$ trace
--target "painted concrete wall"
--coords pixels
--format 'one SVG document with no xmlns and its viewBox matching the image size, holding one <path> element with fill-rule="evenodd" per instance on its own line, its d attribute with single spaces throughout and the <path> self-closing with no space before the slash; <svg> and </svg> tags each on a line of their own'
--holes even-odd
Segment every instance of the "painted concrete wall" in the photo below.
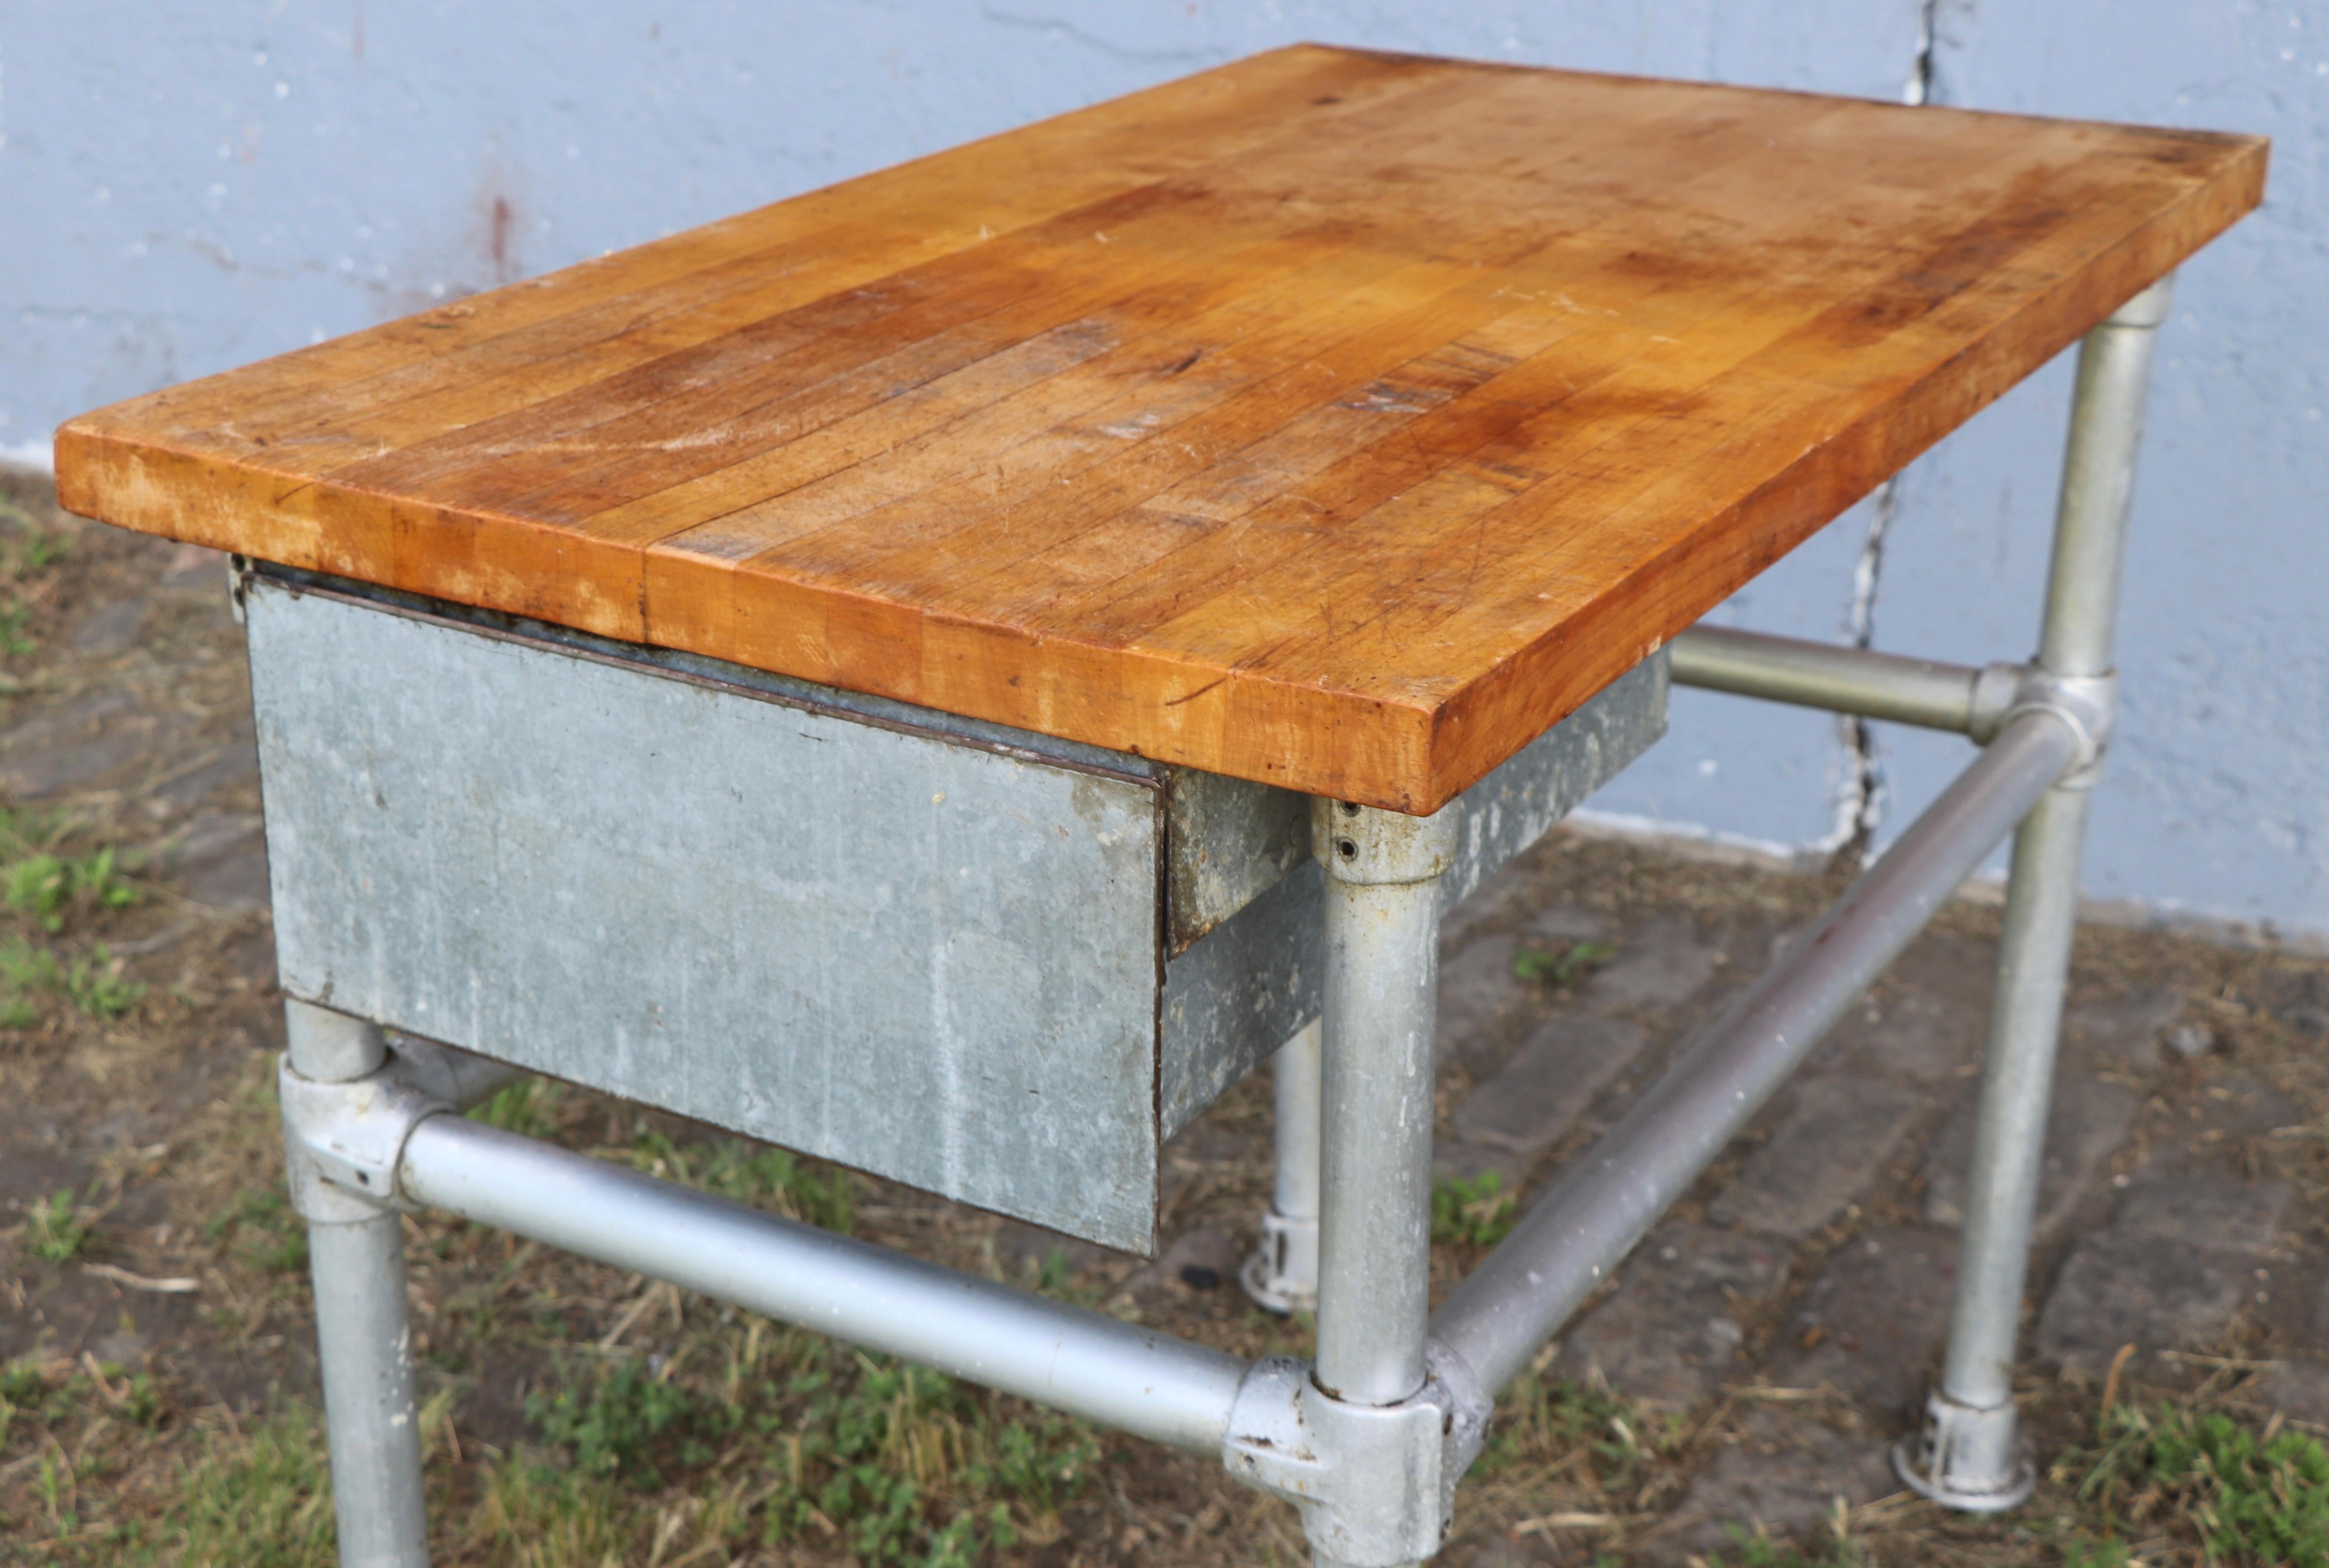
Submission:
<svg viewBox="0 0 2329 1568">
<path fill-rule="evenodd" d="M 757 5 L 610 0 L 474 5 L 291 0 L 0 0 L 0 453 L 37 458 L 55 424 L 80 408 L 272 352 L 1297 38 L 2039 112 L 2262 131 L 2277 138 L 2269 207 L 2188 268 L 2164 343 L 2123 625 L 2126 710 L 2089 862 L 2089 892 L 2329 932 L 2329 331 L 2323 145 L 2329 129 L 2329 0 L 780 0 Z M 1890 496 L 1881 559 L 1871 559 L 1872 504 L 1844 517 L 1720 612 L 1730 623 L 1827 638 L 1872 621 L 1877 645 L 1977 661 L 2029 652 L 2067 398 L 2067 366 L 2052 367 L 1905 474 Z M 1826 719 L 1683 692 L 1669 744 L 1596 802 L 1603 812 L 1801 848 L 1830 839 L 1843 786 L 1862 775 Z M 1873 755 L 1881 842 L 1965 761 L 1962 742 L 1880 728 Z"/>
</svg>

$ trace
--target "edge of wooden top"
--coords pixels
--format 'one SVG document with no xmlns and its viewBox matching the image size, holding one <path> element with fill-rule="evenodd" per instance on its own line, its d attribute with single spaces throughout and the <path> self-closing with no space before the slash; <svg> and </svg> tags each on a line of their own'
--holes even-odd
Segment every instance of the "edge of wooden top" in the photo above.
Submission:
<svg viewBox="0 0 2329 1568">
<path fill-rule="evenodd" d="M 2226 171 L 2025 305 L 1874 416 L 1806 454 L 1749 496 L 1671 542 L 1567 621 L 1513 650 L 1485 673 L 1446 690 L 1405 697 L 1297 684 L 1142 647 L 1089 644 L 806 585 L 769 584 L 822 643 L 816 657 L 780 654 L 773 637 L 743 640 L 652 617 L 649 587 L 660 566 L 650 549 L 594 541 L 521 518 L 446 508 L 316 479 L 292 468 L 136 430 L 136 413 L 178 387 L 77 416 L 56 433 L 59 502 L 70 511 L 133 530 L 578 628 L 623 641 L 671 647 L 1197 768 L 1405 812 L 1433 812 L 1714 606 L 1741 581 L 1777 559 L 1873 488 L 1858 475 L 1895 472 L 2256 207 L 2262 198 L 2269 142 L 2259 136 L 2188 131 L 2227 144 Z M 1217 70 L 1306 53 L 1426 61 L 1431 58 L 1302 43 Z M 1118 107 L 1213 73 L 1108 100 Z M 1178 697 L 1127 696 L 1130 669 L 1145 694 L 1176 690 Z M 1823 464 L 1824 455 L 1849 450 L 1859 462 Z M 491 534 L 490 559 L 477 553 L 479 535 Z"/>
</svg>

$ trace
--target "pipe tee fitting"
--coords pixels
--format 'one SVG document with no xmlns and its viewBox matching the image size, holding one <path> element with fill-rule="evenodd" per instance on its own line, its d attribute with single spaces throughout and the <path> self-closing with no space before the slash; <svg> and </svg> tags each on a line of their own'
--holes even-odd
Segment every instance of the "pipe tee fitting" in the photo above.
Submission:
<svg viewBox="0 0 2329 1568">
<path fill-rule="evenodd" d="M 278 1064 L 278 1090 L 287 1153 L 287 1172 L 293 1208 L 312 1224 L 353 1224 L 377 1217 L 384 1209 L 415 1209 L 397 1190 L 397 1170 L 410 1131 L 426 1117 L 455 1108 L 412 1081 L 419 1075 L 402 1057 L 391 1055 L 382 1067 L 363 1077 L 335 1083 L 308 1079 L 293 1069 L 288 1053 Z"/>
<path fill-rule="evenodd" d="M 1334 1399 L 1318 1386 L 1307 1365 L 1285 1356 L 1257 1361 L 1240 1385 L 1223 1446 L 1224 1464 L 1234 1478 L 1297 1506 L 1315 1558 L 1355 1568 L 1396 1568 L 1436 1554 L 1452 1524 L 1455 1487 L 1485 1442 L 1493 1403 L 1459 1357 L 1435 1343 L 1426 1351 L 1429 1373 L 1422 1389 L 1396 1405 L 1363 1405 Z"/>
</svg>

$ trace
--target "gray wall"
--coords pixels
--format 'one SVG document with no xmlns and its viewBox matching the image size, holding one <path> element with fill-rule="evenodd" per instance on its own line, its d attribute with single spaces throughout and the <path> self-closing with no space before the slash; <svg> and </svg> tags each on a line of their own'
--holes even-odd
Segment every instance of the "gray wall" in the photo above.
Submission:
<svg viewBox="0 0 2329 1568">
<path fill-rule="evenodd" d="M 2329 123 L 2329 0 L 785 0 L 757 5 L 606 0 L 587 5 L 212 0 L 0 0 L 0 452 L 37 460 L 54 425 L 83 408 L 246 361 L 1283 42 L 1305 39 L 1972 106 L 2265 132 L 2277 138 L 2268 206 L 2186 269 L 2163 352 L 2123 624 L 2126 714 L 2089 858 L 2089 892 L 2323 933 L 2329 923 L 2329 624 L 2316 610 L 2329 579 L 2321 497 L 2329 493 L 2323 135 Z M 1826 638 L 1871 619 L 1878 645 L 1975 661 L 2028 653 L 2066 403 L 2067 366 L 2053 366 L 1910 470 L 1890 493 L 1881 560 L 1867 560 L 1872 504 L 1841 520 L 1720 613 L 1728 622 Z M 1596 802 L 1605 812 L 1799 848 L 1829 840 L 1853 766 L 1828 720 L 1681 693 L 1672 740 Z M 1880 842 L 1963 764 L 1961 742 L 1880 729 Z"/>
</svg>

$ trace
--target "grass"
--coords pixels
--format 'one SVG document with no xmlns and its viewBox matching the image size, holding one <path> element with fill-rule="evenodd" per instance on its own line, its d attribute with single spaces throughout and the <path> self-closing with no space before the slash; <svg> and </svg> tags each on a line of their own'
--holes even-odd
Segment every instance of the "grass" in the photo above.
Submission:
<svg viewBox="0 0 2329 1568">
<path fill-rule="evenodd" d="M 1561 1379 L 1546 1379 L 1541 1368 L 1522 1374 L 1499 1400 L 1495 1421 L 1476 1469 L 1483 1475 L 1510 1474 L 1535 1464 L 1558 1463 L 1574 1467 L 1582 1457 L 1591 1479 L 1605 1488 L 1623 1488 L 1637 1483 L 1658 1461 L 1677 1449 L 1681 1429 L 1668 1418 L 1652 1415 L 1611 1394 Z"/>
<path fill-rule="evenodd" d="M 26 631 L 31 616 L 31 606 L 19 596 L 13 596 L 5 601 L 0 601 L 0 660 L 28 657 L 38 650 L 39 643 Z"/>
<path fill-rule="evenodd" d="M 2116 1405 L 2104 1416 L 2094 1448 L 2068 1455 L 2054 1467 L 2057 1479 L 2076 1481 L 2076 1497 L 2094 1521 L 2065 1557 L 2081 1568 L 2118 1568 L 2136 1560 L 2126 1535 L 2180 1535 L 2202 1547 L 2205 1563 L 2228 1568 L 2329 1562 L 2329 1454 L 2316 1438 L 2269 1423 L 2260 1432 L 2222 1410 L 2201 1412 L 2164 1402 L 2146 1413 L 2131 1405 Z"/>
<path fill-rule="evenodd" d="M 0 522 L 8 526 L 0 535 L 0 581 L 20 585 L 57 563 L 66 553 L 70 540 L 62 531 L 45 530 L 26 511 L 0 497 Z M 33 606 L 22 591 L 13 591 L 0 601 L 0 660 L 28 657 L 38 651 L 38 643 L 28 631 Z"/>
<path fill-rule="evenodd" d="M 293 1405 L 241 1433 L 209 1432 L 195 1455 L 180 1469 L 171 1505 L 131 1561 L 180 1564 L 184 1568 L 326 1568 L 335 1561 L 335 1537 L 320 1418 L 307 1406 Z"/>
<path fill-rule="evenodd" d="M 1432 1197 L 1432 1240 L 1441 1243 L 1487 1246 L 1504 1239 L 1517 1222 L 1517 1195 L 1504 1191 L 1501 1175 L 1492 1169 L 1470 1178 L 1447 1178 L 1435 1182 Z"/>
<path fill-rule="evenodd" d="M 306 1226 L 291 1207 L 288 1194 L 280 1185 L 243 1190 L 203 1226 L 210 1238 L 226 1246 L 246 1264 L 268 1275 L 290 1274 L 305 1268 L 307 1259 Z"/>
<path fill-rule="evenodd" d="M 71 540 L 63 530 L 43 529 L 30 512 L 5 498 L 0 498 L 0 521 L 8 525 L 8 534 L 0 537 L 0 577 L 20 581 L 61 561 L 68 552 Z"/>
<path fill-rule="evenodd" d="M 1512 962 L 1513 976 L 1526 982 L 1562 990 L 1576 986 L 1616 954 L 1615 946 L 1588 942 L 1576 942 L 1551 947 L 1525 944 L 1515 950 Z"/>
<path fill-rule="evenodd" d="M 636 1169 L 740 1201 L 774 1209 L 786 1216 L 845 1235 L 854 1228 L 854 1180 L 846 1171 L 737 1138 L 719 1138 L 684 1147 L 658 1132 L 645 1130 L 634 1141 L 630 1160 Z"/>
<path fill-rule="evenodd" d="M 140 901 L 139 890 L 124 879 L 117 850 L 107 844 L 77 853 L 69 845 L 80 829 L 69 816 L 0 808 L 0 906 L 24 917 L 46 935 L 55 936 L 73 925 L 90 925 Z M 36 1027 L 49 1015 L 43 997 L 60 997 L 84 1017 L 101 1021 L 125 1015 L 143 1000 L 146 987 L 126 977 L 123 964 L 99 942 L 79 954 L 35 944 L 20 931 L 0 938 L 0 1028 L 27 1029 Z"/>
<path fill-rule="evenodd" d="M 49 933 L 62 931 L 69 914 L 76 907 L 90 910 L 118 910 L 138 903 L 139 891 L 122 880 L 116 869 L 116 850 L 108 845 L 85 856 L 66 857 L 46 852 L 30 854 L 7 866 L 0 875 L 0 896 L 11 908 L 31 915 Z"/>
<path fill-rule="evenodd" d="M 547 1137 L 554 1126 L 552 1112 L 564 1086 L 552 1080 L 527 1076 L 511 1082 L 467 1112 L 468 1118 L 506 1131 L 534 1138 Z"/>
<path fill-rule="evenodd" d="M 63 998 L 85 1017 L 99 1020 L 116 1019 L 135 1008 L 146 993 L 146 986 L 124 976 L 124 964 L 99 943 L 88 954 L 61 960 L 53 950 L 33 945 L 20 935 L 0 940 L 0 1027 L 21 1028 L 33 1027 L 44 1014 L 36 999 L 45 993 Z"/>
<path fill-rule="evenodd" d="M 45 1200 L 36 1200 L 28 1210 L 23 1229 L 26 1246 L 33 1254 L 52 1264 L 61 1265 L 72 1260 L 85 1248 L 90 1226 L 83 1218 L 77 1195 L 69 1188 L 52 1192 Z"/>
</svg>

